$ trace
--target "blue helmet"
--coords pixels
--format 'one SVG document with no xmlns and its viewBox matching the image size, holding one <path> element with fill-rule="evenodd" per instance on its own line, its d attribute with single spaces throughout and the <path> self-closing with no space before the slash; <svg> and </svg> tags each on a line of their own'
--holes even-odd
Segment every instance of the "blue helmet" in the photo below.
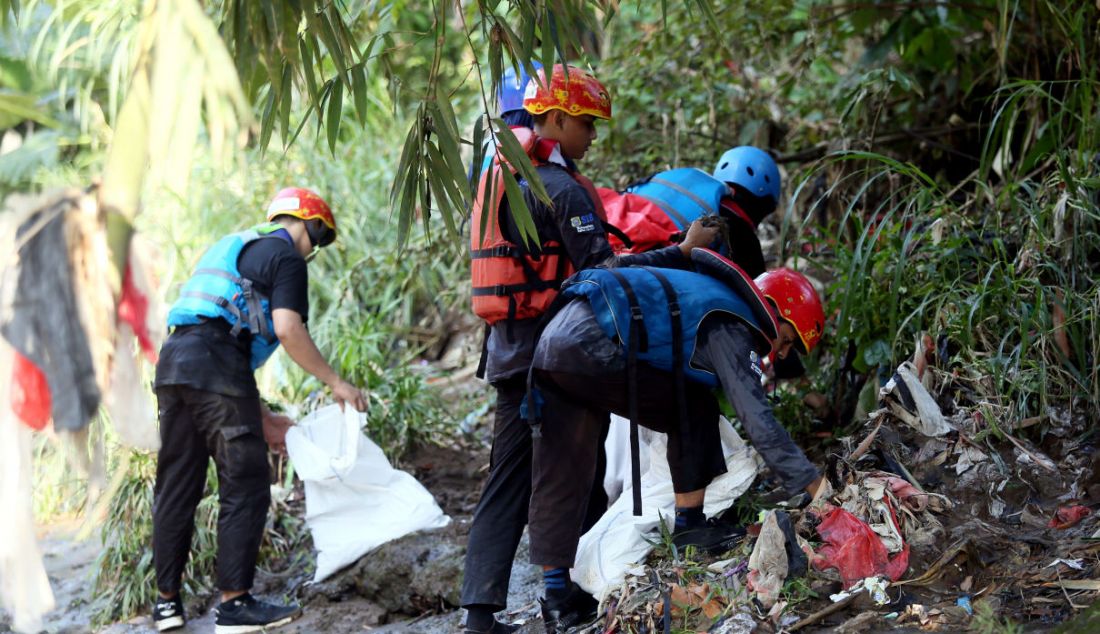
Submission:
<svg viewBox="0 0 1100 634">
<path fill-rule="evenodd" d="M 757 198 L 770 197 L 778 204 L 781 186 L 781 177 L 776 163 L 767 152 L 752 146 L 739 146 L 726 151 L 719 160 L 713 173 L 714 178 L 732 184 L 738 185 Z"/>
<path fill-rule="evenodd" d="M 508 66 L 505 71 L 501 82 L 499 100 L 499 108 L 502 115 L 510 111 L 523 110 L 523 103 L 525 90 L 530 78 L 522 64 L 520 67 L 518 78 L 514 66 Z M 536 71 L 542 68 L 541 62 L 531 61 L 532 65 Z"/>
</svg>

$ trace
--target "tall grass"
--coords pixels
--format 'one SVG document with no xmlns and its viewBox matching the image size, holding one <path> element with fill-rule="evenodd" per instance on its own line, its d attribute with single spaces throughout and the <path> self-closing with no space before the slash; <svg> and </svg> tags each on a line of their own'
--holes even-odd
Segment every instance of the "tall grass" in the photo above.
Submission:
<svg viewBox="0 0 1100 634">
<path fill-rule="evenodd" d="M 1095 324 L 1099 254 L 1097 191 L 1100 186 L 1094 154 L 1100 129 L 1094 109 L 1098 86 L 1093 73 L 1076 82 L 1010 81 L 991 98 L 991 118 L 979 168 L 970 178 L 947 189 L 917 167 L 877 153 L 847 152 L 831 155 L 803 178 L 792 199 L 842 210 L 822 226 L 817 216 L 798 220 L 788 213 L 785 235 L 814 245 L 816 270 L 833 272 L 827 295 L 833 319 L 829 348 L 834 371 L 854 343 L 856 370 L 867 373 L 889 369 L 913 353 L 913 342 L 921 332 L 948 339 L 949 365 L 974 384 L 977 398 L 997 405 L 1009 422 L 1046 414 L 1055 405 L 1086 413 L 1094 421 L 1100 418 L 1100 381 L 1095 362 L 1100 342 Z M 1055 307 L 1065 311 L 1064 331 L 1070 344 L 1068 357 L 1057 342 Z M 808 193 L 822 171 L 837 177 L 816 201 Z"/>
</svg>

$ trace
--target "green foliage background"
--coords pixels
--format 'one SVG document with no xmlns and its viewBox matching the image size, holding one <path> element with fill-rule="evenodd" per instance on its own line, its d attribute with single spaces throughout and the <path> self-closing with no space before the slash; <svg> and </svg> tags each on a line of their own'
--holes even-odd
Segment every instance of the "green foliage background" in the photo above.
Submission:
<svg viewBox="0 0 1100 634">
<path fill-rule="evenodd" d="M 841 423 L 854 411 L 853 390 L 876 385 L 910 354 L 921 332 L 944 344 L 942 362 L 1000 430 L 1060 408 L 1093 425 L 1100 417 L 1098 245 L 1100 117 L 1097 107 L 1098 9 L 1094 2 L 974 0 L 968 3 L 806 0 L 771 2 L 472 2 L 463 4 L 257 2 L 203 2 L 235 62 L 243 94 L 258 123 L 243 128 L 245 148 L 233 164 L 199 151 L 185 191 L 148 190 L 136 226 L 152 243 L 167 302 L 205 246 L 226 232 L 255 223 L 273 190 L 290 183 L 317 188 L 338 213 L 342 239 L 311 265 L 311 332 L 346 377 L 372 389 L 371 433 L 396 457 L 412 442 L 448 432 L 456 410 L 426 386 L 422 359 L 434 357 L 441 341 L 477 326 L 467 313 L 465 163 L 490 130 L 482 103 L 507 62 L 563 56 L 593 68 L 614 97 L 615 116 L 581 167 L 600 184 L 621 186 L 668 166 L 709 167 L 731 145 L 754 144 L 774 151 L 785 170 L 784 201 L 766 228 L 776 240 L 773 264 L 795 265 L 821 281 L 830 319 L 821 352 L 808 361 L 812 386 L 828 393 Z M 0 152 L 0 194 L 88 182 L 102 170 L 121 104 L 144 0 L 0 3 L 0 131 L 22 138 L 19 148 Z M 313 403 L 322 387 L 280 356 L 260 376 L 265 393 L 300 407 Z M 110 527 L 142 524 L 151 473 L 140 456 L 112 510 Z M 111 619 L 138 609 L 149 599 L 148 560 L 125 577 L 100 577 L 123 609 L 104 614 Z M 140 544 L 108 530 L 105 571 L 128 558 Z M 209 562 L 196 561 L 198 578 L 209 574 Z M 1019 432 L 1042 438 L 1044 424 Z"/>
</svg>

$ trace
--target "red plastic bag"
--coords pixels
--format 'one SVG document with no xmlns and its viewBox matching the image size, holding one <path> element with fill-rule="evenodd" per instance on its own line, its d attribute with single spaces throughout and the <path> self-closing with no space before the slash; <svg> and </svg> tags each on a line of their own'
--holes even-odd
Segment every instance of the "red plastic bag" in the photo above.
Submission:
<svg viewBox="0 0 1100 634">
<path fill-rule="evenodd" d="M 816 529 L 826 543 L 818 551 L 813 563 L 816 569 L 837 568 L 842 578 L 844 588 L 848 588 L 862 579 L 883 574 L 892 581 L 898 580 L 908 569 L 909 548 L 908 544 L 892 558 L 878 536 L 866 523 L 842 508 L 834 508 L 826 514 Z"/>
<path fill-rule="evenodd" d="M 33 362 L 17 352 L 13 352 L 13 377 L 10 394 L 12 410 L 22 422 L 35 431 L 42 430 L 50 418 L 52 403 L 50 391 L 45 375 Z"/>
<path fill-rule="evenodd" d="M 671 237 L 680 231 L 679 227 L 653 202 L 639 195 L 630 193 L 621 193 L 605 188 L 597 188 L 608 222 L 626 234 L 633 244 L 631 248 L 627 248 L 617 235 L 611 234 L 607 237 L 615 253 L 639 253 L 672 244 Z"/>
<path fill-rule="evenodd" d="M 1048 523 L 1048 527 L 1058 529 L 1067 529 L 1077 524 L 1085 517 L 1091 514 L 1091 510 L 1085 506 L 1075 505 L 1076 506 L 1061 507 L 1057 509 L 1055 515 Z"/>
</svg>

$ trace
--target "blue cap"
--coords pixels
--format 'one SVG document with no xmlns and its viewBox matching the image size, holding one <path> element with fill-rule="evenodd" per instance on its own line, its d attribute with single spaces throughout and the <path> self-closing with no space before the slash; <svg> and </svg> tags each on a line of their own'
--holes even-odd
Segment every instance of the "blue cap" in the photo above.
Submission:
<svg viewBox="0 0 1100 634">
<path fill-rule="evenodd" d="M 718 180 L 740 186 L 756 197 L 771 197 L 777 204 L 780 196 L 781 179 L 777 164 L 767 152 L 752 146 L 740 146 L 731 149 L 724 153 L 717 163 L 713 175 Z"/>
<path fill-rule="evenodd" d="M 514 66 L 508 66 L 503 75 L 500 89 L 499 108 L 501 114 L 516 110 L 522 110 L 525 90 L 530 78 L 524 66 L 520 65 L 518 78 Z M 532 60 L 532 64 L 536 71 L 542 68 L 541 63 Z"/>
</svg>

